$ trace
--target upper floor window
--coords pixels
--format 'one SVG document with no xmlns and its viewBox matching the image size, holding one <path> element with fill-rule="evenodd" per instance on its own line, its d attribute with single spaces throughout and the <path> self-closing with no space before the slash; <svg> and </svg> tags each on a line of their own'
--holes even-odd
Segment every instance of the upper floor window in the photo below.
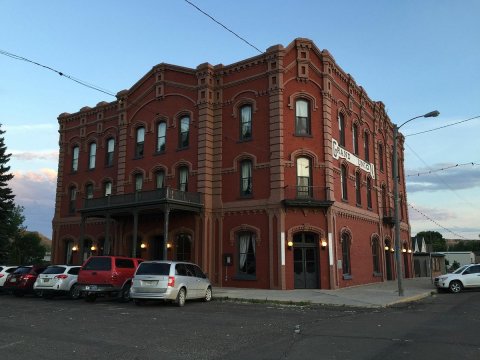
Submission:
<svg viewBox="0 0 480 360">
<path fill-rule="evenodd" d="M 378 145 L 378 151 L 379 163 L 380 171 L 384 172 L 384 155 L 383 146 L 380 142 Z"/>
<path fill-rule="evenodd" d="M 345 147 L 345 122 L 344 115 L 341 113 L 339 113 L 338 117 L 339 135 L 339 142 L 341 146 Z"/>
<path fill-rule="evenodd" d="M 95 168 L 96 156 L 96 147 L 97 147 L 95 142 L 91 142 L 89 148 L 89 169 L 93 169 Z"/>
<path fill-rule="evenodd" d="M 341 183 L 341 195 L 343 200 L 347 200 L 348 199 L 347 186 L 347 168 L 346 166 L 342 164 L 341 167 L 341 179 L 340 177 Z"/>
<path fill-rule="evenodd" d="M 366 186 L 367 194 L 367 206 L 370 210 L 372 207 L 372 181 L 370 177 L 368 175 L 367 177 L 367 182 Z"/>
<path fill-rule="evenodd" d="M 143 174 L 139 173 L 138 173 L 136 174 L 135 175 L 135 191 L 142 191 L 143 185 Z"/>
<path fill-rule="evenodd" d="M 189 174 L 188 169 L 186 166 L 183 166 L 179 168 L 179 190 L 184 192 L 188 191 L 188 178 Z"/>
<path fill-rule="evenodd" d="M 185 116 L 180 119 L 180 123 L 179 144 L 179 148 L 185 148 L 189 146 L 189 138 L 190 118 L 187 116 Z"/>
<path fill-rule="evenodd" d="M 240 140 L 248 140 L 252 138 L 252 106 L 250 105 L 245 105 L 240 108 Z"/>
<path fill-rule="evenodd" d="M 106 196 L 110 196 L 112 193 L 112 182 L 110 181 L 108 181 L 104 183 L 104 195 Z"/>
<path fill-rule="evenodd" d="M 138 127 L 136 130 L 136 134 L 135 153 L 135 158 L 139 158 L 144 156 L 144 150 L 145 132 L 145 128 L 143 127 Z"/>
<path fill-rule="evenodd" d="M 364 134 L 364 147 L 365 161 L 369 162 L 370 155 L 369 134 L 370 133 L 366 132 Z"/>
<path fill-rule="evenodd" d="M 93 184 L 87 184 L 86 187 L 85 191 L 86 193 L 86 199 L 92 199 L 94 195 L 94 191 Z"/>
<path fill-rule="evenodd" d="M 106 148 L 107 146 L 106 157 L 106 166 L 113 166 L 114 156 L 115 145 L 115 141 L 113 138 L 109 138 L 107 141 Z"/>
<path fill-rule="evenodd" d="M 356 172 L 355 175 L 355 179 L 356 197 L 356 203 L 357 205 L 361 205 L 361 176 L 360 172 Z"/>
<path fill-rule="evenodd" d="M 74 172 L 78 171 L 79 155 L 79 146 L 74 146 L 72 150 L 72 172 Z"/>
<path fill-rule="evenodd" d="M 241 162 L 241 196 L 248 196 L 252 195 L 252 162 L 249 160 L 245 160 Z"/>
<path fill-rule="evenodd" d="M 353 144 L 353 150 L 354 154 L 358 155 L 359 151 L 358 141 L 358 125 L 355 123 L 354 123 L 352 128 Z"/>
<path fill-rule="evenodd" d="M 256 248 L 255 235 L 251 232 L 242 232 L 237 235 L 238 243 L 238 260 L 237 275 L 244 277 L 256 277 Z"/>
<path fill-rule="evenodd" d="M 296 101 L 296 117 L 295 130 L 295 134 L 302 136 L 311 134 L 309 107 L 309 102 L 304 99 L 300 99 Z"/>
<path fill-rule="evenodd" d="M 384 216 L 387 216 L 388 212 L 387 205 L 387 201 L 386 186 L 384 185 L 383 184 L 381 188 L 382 204 L 383 212 Z"/>
<path fill-rule="evenodd" d="M 159 170 L 155 173 L 156 177 L 156 188 L 159 189 L 164 187 L 165 185 L 165 173 L 163 170 Z"/>
<path fill-rule="evenodd" d="M 296 162 L 297 170 L 297 197 L 303 198 L 311 196 L 311 172 L 310 159 L 306 157 L 299 157 Z"/>
<path fill-rule="evenodd" d="M 166 122 L 162 122 L 164 121 L 158 123 L 157 128 L 157 144 L 156 151 L 159 152 L 164 152 L 166 149 Z"/>
<path fill-rule="evenodd" d="M 75 186 L 71 186 L 69 189 L 69 213 L 75 213 L 76 209 L 76 198 L 77 190 Z"/>
</svg>

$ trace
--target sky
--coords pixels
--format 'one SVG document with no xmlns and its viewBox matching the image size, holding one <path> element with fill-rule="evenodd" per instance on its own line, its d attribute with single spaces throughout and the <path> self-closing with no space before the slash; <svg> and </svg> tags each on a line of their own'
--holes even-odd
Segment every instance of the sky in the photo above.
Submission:
<svg viewBox="0 0 480 360">
<path fill-rule="evenodd" d="M 399 125 L 416 116 L 435 110 L 441 112 L 437 118 L 420 118 L 403 125 L 400 130 L 405 136 L 405 172 L 407 176 L 407 198 L 412 237 L 421 231 L 438 231 L 447 239 L 480 239 L 480 140 L 480 118 L 472 119 L 480 115 L 480 0 L 406 0 L 402 1 L 376 0 L 351 1 L 299 0 L 230 1 L 226 0 L 190 0 L 197 6 L 262 51 L 275 44 L 287 45 L 297 37 L 309 38 L 321 49 L 327 49 L 344 71 L 351 74 L 372 100 L 383 102 L 392 121 Z M 194 68 L 201 63 L 230 64 L 260 54 L 257 50 L 200 12 L 185 0 L 157 1 L 96 0 L 72 1 L 62 0 L 36 1 L 32 0 L 14 1 L 0 0 L 0 50 L 27 58 L 115 94 L 132 86 L 155 65 L 163 62 Z M 51 237 L 55 198 L 58 152 L 58 115 L 64 112 L 74 113 L 84 106 L 94 106 L 99 102 L 116 100 L 111 96 L 80 85 L 45 68 L 0 54 L 0 117 L 6 146 L 12 154 L 9 164 L 15 176 L 10 185 L 16 196 L 16 203 L 23 206 L 27 229 Z"/>
</svg>

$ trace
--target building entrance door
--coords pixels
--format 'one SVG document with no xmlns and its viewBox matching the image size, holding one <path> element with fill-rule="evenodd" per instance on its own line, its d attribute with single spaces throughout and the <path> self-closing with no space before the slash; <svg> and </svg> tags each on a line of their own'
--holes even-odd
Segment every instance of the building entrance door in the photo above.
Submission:
<svg viewBox="0 0 480 360">
<path fill-rule="evenodd" d="M 310 233 L 299 233 L 294 236 L 293 254 L 294 262 L 294 287 L 298 289 L 311 289 L 318 288 L 319 271 L 318 270 L 318 240 L 316 234 Z"/>
<path fill-rule="evenodd" d="M 385 250 L 385 262 L 386 268 L 387 280 L 393 280 L 392 263 L 392 254 L 390 250 Z"/>
</svg>

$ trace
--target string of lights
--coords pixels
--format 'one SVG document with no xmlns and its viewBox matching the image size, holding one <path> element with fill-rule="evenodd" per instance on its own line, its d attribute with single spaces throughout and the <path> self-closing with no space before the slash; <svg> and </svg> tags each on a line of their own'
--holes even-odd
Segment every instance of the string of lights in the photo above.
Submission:
<svg viewBox="0 0 480 360">
<path fill-rule="evenodd" d="M 438 130 L 452 126 L 466 122 L 476 119 L 480 118 L 480 115 L 464 120 L 460 121 L 450 124 L 435 128 L 428 130 L 423 131 L 411 134 L 405 135 L 405 137 L 408 137 L 426 133 Z"/>
<path fill-rule="evenodd" d="M 59 75 L 77 83 L 88 88 L 98 91 L 116 98 L 116 95 L 109 91 L 101 88 L 95 85 L 91 84 L 67 74 L 48 66 L 18 55 L 0 49 L 0 54 L 14 59 L 27 62 L 46 69 L 56 73 Z"/>
<path fill-rule="evenodd" d="M 404 176 L 407 177 L 417 177 L 423 175 L 432 174 L 437 172 L 444 171 L 454 168 L 459 167 L 472 165 L 470 166 L 479 166 L 480 164 L 472 162 L 468 162 L 468 163 L 457 164 L 455 165 L 444 167 L 439 169 L 431 170 L 425 172 L 421 172 L 407 175 Z"/>
</svg>

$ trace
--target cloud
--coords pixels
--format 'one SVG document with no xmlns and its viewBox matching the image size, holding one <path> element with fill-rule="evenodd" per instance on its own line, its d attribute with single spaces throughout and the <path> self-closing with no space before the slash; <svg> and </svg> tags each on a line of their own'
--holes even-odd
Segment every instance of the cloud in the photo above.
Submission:
<svg viewBox="0 0 480 360">
<path fill-rule="evenodd" d="M 54 130 L 58 130 L 58 125 L 56 124 L 49 123 L 46 123 L 42 124 L 29 124 L 13 125 L 3 124 L 2 127 L 9 133 L 17 132 L 34 131 L 40 131 L 45 130 L 49 131 Z"/>
<path fill-rule="evenodd" d="M 428 220 L 425 215 L 428 217 L 437 221 L 446 221 L 453 220 L 458 218 L 457 214 L 453 211 L 443 209 L 439 208 L 426 207 L 417 205 L 411 205 L 408 210 L 409 212 L 409 217 L 410 221 L 421 221 Z"/>
<path fill-rule="evenodd" d="M 56 150 L 50 150 L 46 151 L 39 151 L 33 152 L 23 151 L 12 151 L 12 157 L 16 160 L 26 161 L 41 160 L 53 161 L 57 162 L 58 160 L 58 151 Z"/>
<path fill-rule="evenodd" d="M 429 192 L 445 190 L 459 190 L 470 189 L 480 187 L 480 164 L 459 165 L 453 164 L 437 164 L 429 168 L 422 168 L 411 170 L 406 170 L 407 191 L 411 193 L 416 192 L 425 191 Z"/>
</svg>

